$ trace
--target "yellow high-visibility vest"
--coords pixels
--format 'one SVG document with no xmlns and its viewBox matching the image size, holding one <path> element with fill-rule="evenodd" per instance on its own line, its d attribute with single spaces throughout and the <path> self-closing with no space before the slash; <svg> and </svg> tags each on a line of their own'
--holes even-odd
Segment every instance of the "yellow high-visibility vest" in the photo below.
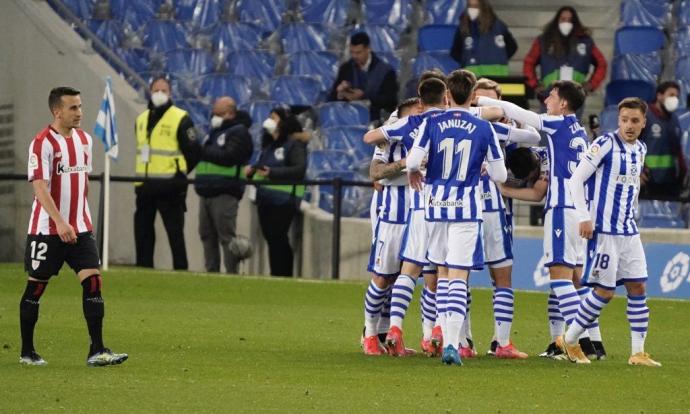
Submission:
<svg viewBox="0 0 690 414">
<path fill-rule="evenodd" d="M 172 178 L 178 170 L 183 173 L 187 172 L 186 161 L 179 147 L 177 137 L 178 129 L 181 121 L 187 112 L 172 105 L 163 115 L 152 130 L 150 136 L 147 134 L 148 126 L 149 110 L 145 111 L 137 117 L 136 122 L 137 151 L 136 158 L 136 175 L 141 177 L 162 178 Z M 145 145 L 149 146 L 149 151 L 148 163 L 142 159 L 142 149 Z M 134 184 L 141 185 L 141 181 Z"/>
</svg>

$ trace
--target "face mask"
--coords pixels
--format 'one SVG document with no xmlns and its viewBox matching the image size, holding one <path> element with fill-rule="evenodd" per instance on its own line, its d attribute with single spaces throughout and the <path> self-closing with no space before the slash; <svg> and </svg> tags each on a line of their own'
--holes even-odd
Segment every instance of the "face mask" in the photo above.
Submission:
<svg viewBox="0 0 690 414">
<path fill-rule="evenodd" d="M 268 119 L 265 119 L 262 125 L 265 130 L 270 134 L 273 134 L 277 128 L 277 124 L 276 121 L 271 118 L 266 118 Z"/>
<path fill-rule="evenodd" d="M 153 104 L 155 107 L 159 107 L 164 105 L 169 101 L 169 97 L 166 93 L 161 91 L 156 91 L 158 92 L 154 92 L 151 96 L 151 100 Z"/>
<path fill-rule="evenodd" d="M 477 19 L 480 13 L 480 9 L 478 8 L 468 8 L 467 11 L 468 17 L 473 21 Z"/>
<path fill-rule="evenodd" d="M 221 117 L 217 115 L 213 115 L 210 122 L 212 128 L 216 128 L 220 127 L 223 122 L 224 119 Z"/>
<path fill-rule="evenodd" d="M 564 36 L 568 36 L 571 32 L 573 28 L 573 24 L 570 22 L 559 22 L 558 26 L 560 33 Z"/>
<path fill-rule="evenodd" d="M 670 96 L 665 99 L 663 103 L 664 108 L 670 113 L 674 112 L 678 107 L 679 105 L 679 98 L 674 96 Z"/>
</svg>

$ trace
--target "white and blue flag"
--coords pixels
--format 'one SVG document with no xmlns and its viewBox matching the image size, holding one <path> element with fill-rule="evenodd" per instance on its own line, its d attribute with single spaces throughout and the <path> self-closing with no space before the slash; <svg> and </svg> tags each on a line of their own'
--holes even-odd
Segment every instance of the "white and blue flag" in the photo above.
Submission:
<svg viewBox="0 0 690 414">
<path fill-rule="evenodd" d="M 117 160 L 118 154 L 118 141 L 116 125 L 116 115 L 112 90 L 111 77 L 106 78 L 106 85 L 102 101 L 97 118 L 94 130 L 94 135 L 102 141 L 104 145 L 106 153 L 112 159 Z"/>
</svg>

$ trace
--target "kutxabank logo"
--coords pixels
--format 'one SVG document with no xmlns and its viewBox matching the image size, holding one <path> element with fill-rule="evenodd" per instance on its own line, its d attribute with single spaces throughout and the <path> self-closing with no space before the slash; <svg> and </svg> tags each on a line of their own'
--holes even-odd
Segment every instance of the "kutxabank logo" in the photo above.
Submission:
<svg viewBox="0 0 690 414">
<path fill-rule="evenodd" d="M 660 283 L 662 292 L 666 293 L 674 291 L 680 287 L 684 280 L 687 280 L 690 284 L 690 256 L 683 252 L 679 252 L 667 263 L 660 279 Z"/>
</svg>

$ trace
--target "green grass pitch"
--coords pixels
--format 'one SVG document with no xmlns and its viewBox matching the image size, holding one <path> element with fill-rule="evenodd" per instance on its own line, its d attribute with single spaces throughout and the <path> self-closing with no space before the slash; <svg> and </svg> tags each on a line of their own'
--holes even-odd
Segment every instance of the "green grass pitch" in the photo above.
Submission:
<svg viewBox="0 0 690 414">
<path fill-rule="evenodd" d="M 19 366 L 18 302 L 26 280 L 20 264 L 0 265 L 0 413 L 39 412 L 283 412 L 576 413 L 677 413 L 690 412 L 689 378 L 690 302 L 651 300 L 651 322 L 647 350 L 665 366 L 659 369 L 628 366 L 629 338 L 624 299 L 616 298 L 605 311 L 600 323 L 610 359 L 585 366 L 537 358 L 548 342 L 544 293 L 517 292 L 513 341 L 531 357 L 524 361 L 505 361 L 483 356 L 454 368 L 420 355 L 409 359 L 362 356 L 358 341 L 361 330 L 364 283 L 320 282 L 215 276 L 118 268 L 106 273 L 103 286 L 106 303 L 105 345 L 131 356 L 125 365 L 90 369 L 85 364 L 88 339 L 81 308 L 81 287 L 68 269 L 51 281 L 42 300 L 36 335 L 37 350 L 50 363 L 45 367 Z M 473 333 L 480 352 L 485 352 L 492 333 L 491 291 L 478 289 L 473 292 Z M 417 293 L 405 326 L 408 346 L 419 347 L 420 327 Z"/>
</svg>

